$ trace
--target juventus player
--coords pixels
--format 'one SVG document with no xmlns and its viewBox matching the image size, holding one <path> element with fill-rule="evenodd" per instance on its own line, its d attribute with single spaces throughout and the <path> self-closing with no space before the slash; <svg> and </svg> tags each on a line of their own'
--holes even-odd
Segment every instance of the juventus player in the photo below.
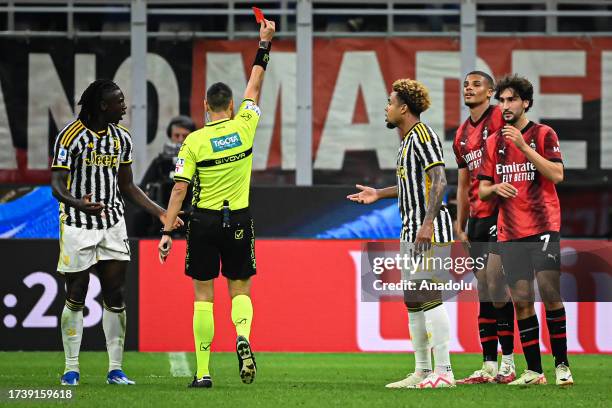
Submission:
<svg viewBox="0 0 612 408">
<path fill-rule="evenodd" d="M 402 222 L 400 243 L 412 243 L 418 248 L 428 248 L 432 241 L 438 243 L 452 243 L 452 223 L 449 211 L 442 203 L 446 182 L 441 141 L 433 129 L 420 121 L 420 115 L 431 106 L 428 91 L 420 82 L 409 79 L 400 79 L 393 83 L 386 110 L 387 128 L 399 128 L 403 135 L 397 158 L 397 185 L 381 189 L 357 185 L 360 192 L 347 196 L 349 200 L 368 205 L 382 198 L 397 198 Z M 388 384 L 386 388 L 435 388 L 454 387 L 455 383 L 449 355 L 449 319 L 439 292 L 432 291 L 415 300 L 415 294 L 406 292 L 405 301 L 409 316 L 409 328 L 415 355 L 416 366 L 415 371 L 402 380 Z M 431 352 L 433 348 L 436 369 L 432 371 Z"/>
<path fill-rule="evenodd" d="M 90 272 L 97 272 L 101 283 L 104 310 L 102 321 L 109 357 L 108 384 L 135 384 L 122 370 L 122 362 L 126 325 L 126 316 L 123 291 L 130 251 L 124 218 L 123 195 L 165 223 L 165 210 L 155 204 L 134 184 L 131 167 L 132 157 L 132 143 L 129 131 L 118 123 L 125 114 L 126 108 L 123 94 L 118 86 L 110 80 L 96 80 L 84 91 L 79 102 L 81 109 L 77 119 L 65 126 L 59 133 L 55 142 L 52 166 L 52 187 L 54 196 L 60 201 L 60 248 L 58 271 L 66 280 L 66 302 L 61 317 L 61 328 L 65 357 L 65 369 L 61 381 L 61 385 L 78 385 L 80 380 L 79 353 L 83 329 L 83 310 L 88 287 Z M 175 225 L 183 225 L 179 219 Z"/>
</svg>

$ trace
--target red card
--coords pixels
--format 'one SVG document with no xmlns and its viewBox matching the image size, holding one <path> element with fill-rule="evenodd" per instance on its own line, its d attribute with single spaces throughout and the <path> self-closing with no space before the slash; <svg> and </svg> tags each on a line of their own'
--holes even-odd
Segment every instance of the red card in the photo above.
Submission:
<svg viewBox="0 0 612 408">
<path fill-rule="evenodd" d="M 259 23 L 264 20 L 264 15 L 261 9 L 260 9 L 256 7 L 252 7 L 252 9 L 254 13 L 256 18 L 256 22 Z"/>
</svg>

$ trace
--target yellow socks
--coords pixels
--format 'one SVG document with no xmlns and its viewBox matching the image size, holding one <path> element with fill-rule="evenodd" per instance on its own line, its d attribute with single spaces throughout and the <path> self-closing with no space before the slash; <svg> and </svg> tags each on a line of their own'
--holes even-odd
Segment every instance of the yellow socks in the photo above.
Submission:
<svg viewBox="0 0 612 408">
<path fill-rule="evenodd" d="M 193 327 L 197 365 L 197 371 L 196 375 L 198 379 L 209 374 L 209 368 L 210 348 L 214 334 L 213 302 L 196 301 L 194 304 Z"/>
<path fill-rule="evenodd" d="M 244 336 L 248 341 L 250 333 L 253 314 L 253 309 L 250 297 L 246 295 L 237 295 L 232 300 L 231 318 L 236 328 L 236 332 L 237 336 Z"/>
</svg>

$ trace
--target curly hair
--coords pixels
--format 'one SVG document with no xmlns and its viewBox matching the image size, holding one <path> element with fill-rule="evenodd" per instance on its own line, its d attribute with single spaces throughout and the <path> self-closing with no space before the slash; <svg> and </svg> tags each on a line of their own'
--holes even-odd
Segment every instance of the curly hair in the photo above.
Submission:
<svg viewBox="0 0 612 408">
<path fill-rule="evenodd" d="M 518 95 L 523 101 L 529 101 L 529 105 L 525 110 L 526 113 L 533 105 L 533 86 L 527 78 L 518 76 L 516 73 L 512 75 L 508 75 L 499 80 L 496 86 L 496 92 L 494 96 L 496 100 L 499 100 L 501 93 L 507 89 L 510 89 L 514 91 L 513 93 Z"/>
<path fill-rule="evenodd" d="M 423 84 L 415 80 L 409 79 L 398 79 L 392 84 L 392 88 L 397 94 L 397 98 L 408 106 L 410 112 L 416 116 L 418 116 L 429 108 L 431 104 L 428 90 Z"/>
</svg>

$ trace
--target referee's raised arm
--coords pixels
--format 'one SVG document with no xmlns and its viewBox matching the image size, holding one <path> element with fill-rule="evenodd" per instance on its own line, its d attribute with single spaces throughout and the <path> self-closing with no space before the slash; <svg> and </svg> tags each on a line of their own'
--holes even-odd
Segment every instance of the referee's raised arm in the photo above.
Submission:
<svg viewBox="0 0 612 408">
<path fill-rule="evenodd" d="M 266 20 L 264 19 L 260 24 L 260 40 L 259 45 L 250 76 L 244 95 L 244 99 L 250 99 L 257 103 L 259 98 L 263 81 L 265 71 L 270 58 L 269 55 L 272 44 L 272 39 L 275 33 L 275 25 L 274 21 Z"/>
</svg>

